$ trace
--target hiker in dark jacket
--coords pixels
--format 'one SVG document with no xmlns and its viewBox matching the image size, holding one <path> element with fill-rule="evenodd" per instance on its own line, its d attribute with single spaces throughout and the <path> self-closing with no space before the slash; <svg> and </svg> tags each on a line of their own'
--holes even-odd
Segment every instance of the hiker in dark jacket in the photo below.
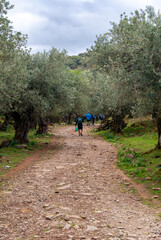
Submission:
<svg viewBox="0 0 161 240">
<path fill-rule="evenodd" d="M 84 122 L 83 118 L 79 115 L 79 116 L 76 120 L 75 126 L 78 126 L 78 134 L 79 136 L 83 136 L 82 131 L 83 133 L 83 122 Z"/>
<path fill-rule="evenodd" d="M 95 122 L 95 115 L 93 114 L 91 116 L 93 126 Z"/>
</svg>

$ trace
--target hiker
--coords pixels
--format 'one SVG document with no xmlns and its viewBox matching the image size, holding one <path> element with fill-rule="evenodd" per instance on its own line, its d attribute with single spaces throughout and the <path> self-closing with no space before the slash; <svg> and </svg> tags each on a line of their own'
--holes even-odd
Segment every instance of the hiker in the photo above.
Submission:
<svg viewBox="0 0 161 240">
<path fill-rule="evenodd" d="M 91 116 L 91 114 L 89 113 L 86 114 L 87 126 L 90 126 Z"/>
<path fill-rule="evenodd" d="M 79 136 L 83 136 L 82 131 L 83 133 L 83 122 L 84 122 L 83 118 L 79 115 L 77 119 L 76 120 L 75 127 L 78 126 L 78 134 Z"/>
<path fill-rule="evenodd" d="M 101 125 L 102 125 L 104 117 L 103 114 L 100 114 L 99 117 Z"/>
<path fill-rule="evenodd" d="M 93 113 L 91 116 L 92 121 L 92 125 L 94 125 L 95 121 L 95 115 Z"/>
</svg>

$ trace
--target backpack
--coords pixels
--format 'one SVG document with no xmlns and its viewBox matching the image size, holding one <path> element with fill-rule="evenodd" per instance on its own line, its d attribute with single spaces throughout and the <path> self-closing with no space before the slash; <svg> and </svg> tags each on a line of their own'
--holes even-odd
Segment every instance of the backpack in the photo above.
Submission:
<svg viewBox="0 0 161 240">
<path fill-rule="evenodd" d="M 82 122 L 82 118 L 78 118 L 78 124 L 81 124 Z"/>
</svg>

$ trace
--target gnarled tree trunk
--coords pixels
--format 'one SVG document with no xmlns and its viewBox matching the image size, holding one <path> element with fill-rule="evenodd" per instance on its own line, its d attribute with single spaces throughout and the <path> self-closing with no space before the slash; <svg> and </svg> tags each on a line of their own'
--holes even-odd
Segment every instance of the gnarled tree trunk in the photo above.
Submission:
<svg viewBox="0 0 161 240">
<path fill-rule="evenodd" d="M 68 117 L 68 122 L 66 123 L 71 124 L 72 124 L 72 114 L 69 114 Z"/>
<path fill-rule="evenodd" d="M 113 126 L 112 127 L 115 133 L 120 133 L 122 130 L 126 125 L 124 121 L 124 116 L 120 115 L 116 115 L 112 117 L 112 124 Z"/>
<path fill-rule="evenodd" d="M 39 123 L 39 127 L 37 131 L 37 134 L 43 134 L 47 135 L 48 133 L 48 128 L 49 120 L 40 119 Z"/>
<path fill-rule="evenodd" d="M 23 143 L 27 143 L 29 142 L 28 138 L 29 128 L 30 130 L 30 125 L 29 116 L 27 114 L 19 115 L 18 113 L 14 113 L 13 118 L 14 118 L 15 126 L 15 133 L 14 140 L 21 144 Z"/>
</svg>

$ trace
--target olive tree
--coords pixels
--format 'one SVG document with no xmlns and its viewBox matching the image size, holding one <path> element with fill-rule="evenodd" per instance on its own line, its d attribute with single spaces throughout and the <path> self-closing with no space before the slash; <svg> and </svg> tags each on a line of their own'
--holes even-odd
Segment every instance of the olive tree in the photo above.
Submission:
<svg viewBox="0 0 161 240">
<path fill-rule="evenodd" d="M 90 50 L 91 57 L 97 69 L 106 73 L 113 83 L 111 87 L 113 95 L 111 107 L 116 102 L 117 108 L 114 107 L 116 114 L 125 109 L 126 114 L 130 112 L 140 114 L 151 114 L 155 113 L 157 117 L 158 133 L 158 147 L 161 148 L 160 115 L 161 97 L 160 74 L 160 55 L 161 57 L 160 51 L 161 17 L 160 13 L 155 14 L 153 7 L 147 7 L 145 11 L 141 10 L 134 13 L 129 17 L 125 14 L 121 15 L 120 23 L 112 23 L 112 27 L 110 31 L 102 36 L 99 36 Z M 120 101 L 116 101 L 119 96 Z"/>
<path fill-rule="evenodd" d="M 66 99 L 62 108 L 62 112 L 61 115 L 67 118 L 67 122 L 70 123 L 72 122 L 73 118 L 74 118 L 80 114 L 81 116 L 85 115 L 89 108 L 89 103 L 90 101 L 89 96 L 89 92 L 90 86 L 89 88 L 89 83 L 85 77 L 84 76 L 84 72 L 83 72 L 80 70 L 71 70 L 67 68 L 66 71 L 66 79 L 65 83 L 66 93 Z"/>
</svg>

